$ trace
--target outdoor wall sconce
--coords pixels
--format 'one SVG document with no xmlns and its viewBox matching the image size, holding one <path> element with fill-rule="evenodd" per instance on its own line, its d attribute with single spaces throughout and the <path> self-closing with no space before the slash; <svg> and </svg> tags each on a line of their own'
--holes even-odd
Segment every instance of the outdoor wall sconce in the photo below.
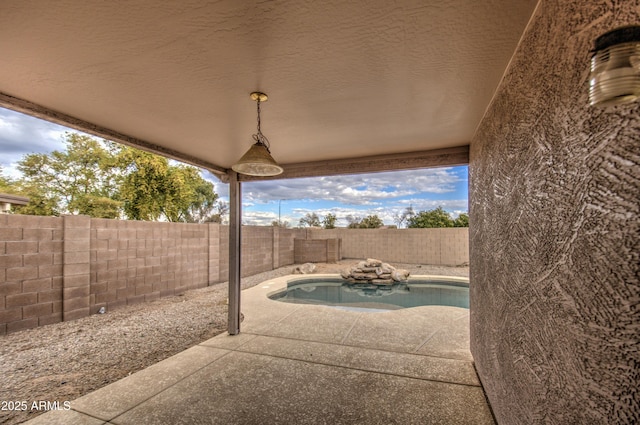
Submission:
<svg viewBox="0 0 640 425">
<path fill-rule="evenodd" d="M 632 102 L 640 99 L 640 26 L 626 26 L 607 32 L 596 39 L 591 64 L 589 100 L 591 106 L 608 106 Z"/>
<path fill-rule="evenodd" d="M 260 108 L 260 103 L 268 100 L 267 95 L 261 92 L 251 92 L 251 99 L 257 102 L 257 134 L 251 135 L 256 142 L 240 159 L 237 163 L 232 166 L 232 170 L 236 171 L 237 173 L 255 176 L 274 176 L 283 173 L 283 168 L 277 164 L 271 155 L 269 149 L 270 145 L 267 138 L 261 133 Z"/>
</svg>

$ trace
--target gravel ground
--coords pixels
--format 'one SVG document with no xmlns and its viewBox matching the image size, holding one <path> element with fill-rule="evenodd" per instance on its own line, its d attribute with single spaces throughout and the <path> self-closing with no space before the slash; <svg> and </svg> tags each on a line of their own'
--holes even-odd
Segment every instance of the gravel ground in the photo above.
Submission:
<svg viewBox="0 0 640 425">
<path fill-rule="evenodd" d="M 225 331 L 227 323 L 227 282 L 205 288 L 188 291 L 181 295 L 162 298 L 150 303 L 123 307 L 103 315 L 95 315 L 75 321 L 60 323 L 0 336 L 0 424 L 16 424 L 31 419 L 44 412 L 32 408 L 34 402 L 46 401 L 62 403 L 73 400 L 171 356 Z M 394 267 L 409 269 L 412 275 L 423 274 L 468 276 L 468 268 L 401 264 L 394 263 Z M 241 279 L 245 290 L 266 280 L 292 273 L 294 266 L 288 266 Z M 354 264 L 358 260 L 344 260 L 337 264 L 317 264 L 316 273 L 333 273 Z"/>
</svg>

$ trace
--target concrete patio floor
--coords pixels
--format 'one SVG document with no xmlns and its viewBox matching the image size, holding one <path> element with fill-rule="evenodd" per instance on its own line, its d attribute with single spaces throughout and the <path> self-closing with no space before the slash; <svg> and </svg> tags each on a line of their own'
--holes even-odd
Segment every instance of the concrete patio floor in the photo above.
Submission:
<svg viewBox="0 0 640 425">
<path fill-rule="evenodd" d="M 285 286 L 291 275 L 271 280 L 242 292 L 242 310 L 245 317 L 239 336 L 220 335 L 121 380 L 71 402 L 71 410 L 52 411 L 31 420 L 29 424 L 277 424 L 495 424 L 474 369 L 469 349 L 469 310 L 455 307 L 429 306 L 389 311 L 372 312 L 311 305 L 291 304 L 268 299 L 267 295 Z"/>
</svg>

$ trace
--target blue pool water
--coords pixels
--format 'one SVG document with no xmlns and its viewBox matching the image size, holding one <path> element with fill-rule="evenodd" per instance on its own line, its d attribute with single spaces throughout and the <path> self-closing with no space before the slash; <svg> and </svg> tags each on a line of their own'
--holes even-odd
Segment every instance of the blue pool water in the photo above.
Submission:
<svg viewBox="0 0 640 425">
<path fill-rule="evenodd" d="M 469 308 L 469 300 L 468 281 L 442 278 L 438 277 L 433 279 L 411 279 L 407 282 L 392 285 L 350 284 L 339 278 L 320 279 L 316 278 L 291 280 L 286 288 L 269 295 L 270 299 L 284 302 L 375 309 L 389 310 L 429 305 L 437 305 Z"/>
</svg>

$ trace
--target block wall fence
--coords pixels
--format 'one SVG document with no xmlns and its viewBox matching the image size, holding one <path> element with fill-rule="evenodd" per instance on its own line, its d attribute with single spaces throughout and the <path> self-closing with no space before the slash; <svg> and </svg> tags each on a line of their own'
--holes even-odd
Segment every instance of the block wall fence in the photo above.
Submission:
<svg viewBox="0 0 640 425">
<path fill-rule="evenodd" d="M 341 229 L 310 229 L 308 239 L 342 239 L 341 249 L 343 258 L 363 258 L 372 257 L 392 263 L 396 262 L 400 263 L 442 265 L 454 266 L 469 263 L 469 251 L 468 228 L 399 229 Z"/>
<path fill-rule="evenodd" d="M 107 310 L 130 304 L 145 302 L 222 282 L 228 280 L 228 227 L 212 223 L 202 224 L 167 223 L 98 219 L 82 216 L 45 217 L 17 215 L 0 215 L 0 335 L 57 322 L 73 320 L 95 314 L 103 307 Z M 390 262 L 457 265 L 468 262 L 468 229 L 285 229 L 273 227 L 242 226 L 242 277 L 294 264 L 294 240 L 299 239 L 341 239 L 343 258 L 360 258 L 373 257 Z"/>
</svg>

